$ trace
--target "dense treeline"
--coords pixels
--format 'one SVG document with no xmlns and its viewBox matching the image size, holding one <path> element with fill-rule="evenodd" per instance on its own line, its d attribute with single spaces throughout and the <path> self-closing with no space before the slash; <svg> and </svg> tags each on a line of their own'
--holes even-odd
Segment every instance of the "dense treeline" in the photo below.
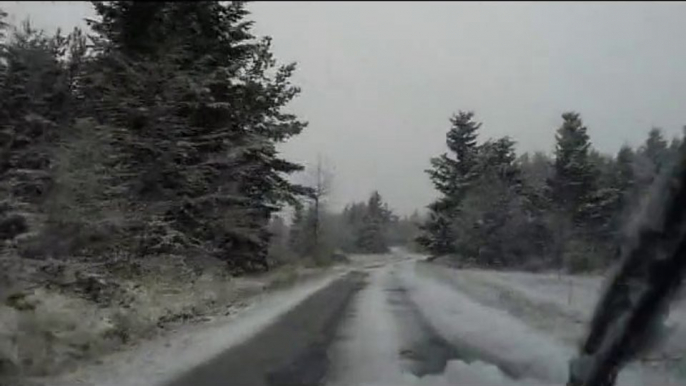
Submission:
<svg viewBox="0 0 686 386">
<path fill-rule="evenodd" d="M 16 29 L 3 24 L 0 51 L 0 234 L 3 244 L 3 265 L 10 265 L 18 259 L 61 259 L 68 256 L 101 259 L 165 254 L 208 255 L 224 260 L 232 271 L 262 270 L 268 267 L 269 219 L 282 207 L 312 193 L 312 189 L 288 182 L 287 175 L 303 168 L 280 157 L 275 146 L 304 130 L 306 123 L 283 109 L 300 91 L 290 81 L 296 65 L 279 65 L 271 52 L 270 39 L 254 37 L 244 2 L 93 2 L 98 18 L 89 21 L 89 36 L 77 29 L 67 35 L 50 36 L 26 23 Z"/>
<path fill-rule="evenodd" d="M 624 145 L 615 156 L 603 154 L 593 149 L 587 130 L 579 114 L 571 112 L 562 115 L 562 122 L 556 133 L 556 145 L 552 156 L 539 152 L 517 156 L 514 142 L 508 137 L 477 142 L 480 125 L 471 112 L 461 112 L 451 117 L 451 126 L 446 136 L 448 152 L 432 159 L 428 174 L 441 197 L 429 205 L 429 217 L 422 226 L 422 233 L 416 240 L 435 257 L 444 256 L 457 263 L 497 267 L 516 267 L 532 269 L 563 268 L 574 272 L 604 268 L 618 257 L 618 247 L 625 229 L 652 183 L 674 158 L 681 139 L 675 138 L 668 142 L 659 128 L 650 130 L 644 144 L 636 149 Z"/>
</svg>

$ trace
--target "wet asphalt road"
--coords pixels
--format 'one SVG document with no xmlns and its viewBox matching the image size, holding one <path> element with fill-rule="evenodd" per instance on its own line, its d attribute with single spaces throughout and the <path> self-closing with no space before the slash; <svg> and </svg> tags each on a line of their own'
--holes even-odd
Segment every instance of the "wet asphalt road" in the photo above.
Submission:
<svg viewBox="0 0 686 386">
<path fill-rule="evenodd" d="M 166 386 L 314 386 L 322 383 L 329 367 L 329 358 L 327 351 L 335 336 L 343 314 L 357 291 L 363 287 L 366 274 L 361 272 L 353 272 L 315 293 L 279 319 L 275 323 L 244 343 L 228 350 L 214 359 L 190 371 Z"/>
<path fill-rule="evenodd" d="M 334 343 L 347 338 L 340 332 L 342 324 L 354 317 L 356 294 L 367 286 L 370 279 L 369 271 L 357 271 L 348 274 L 315 293 L 277 320 L 273 324 L 242 344 L 228 350 L 212 360 L 188 372 L 165 386 L 314 386 L 327 384 L 327 376 L 332 369 L 331 347 Z M 418 377 L 433 374 L 441 374 L 450 360 L 457 359 L 466 363 L 477 360 L 494 365 L 504 374 L 513 380 L 520 379 L 523 375 L 521 370 L 483 354 L 477 348 L 448 342 L 436 331 L 407 295 L 407 289 L 399 281 L 388 284 L 383 291 L 385 302 L 391 309 L 395 323 L 404 339 L 404 346 L 395 354 L 406 370 Z"/>
</svg>

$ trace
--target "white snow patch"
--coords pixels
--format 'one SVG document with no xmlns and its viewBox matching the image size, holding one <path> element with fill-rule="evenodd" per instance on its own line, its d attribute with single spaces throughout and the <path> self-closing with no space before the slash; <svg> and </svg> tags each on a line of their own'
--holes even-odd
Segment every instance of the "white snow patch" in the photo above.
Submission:
<svg viewBox="0 0 686 386">
<path fill-rule="evenodd" d="M 414 263 L 406 261 L 375 269 L 370 278 L 370 285 L 358 294 L 351 319 L 343 329 L 342 340 L 334 347 L 332 359 L 335 367 L 327 386 L 440 386 L 457 385 L 484 386 L 565 385 L 568 378 L 568 361 L 575 352 L 574 348 L 561 342 L 545 332 L 536 330 L 503 310 L 484 306 L 449 285 L 416 272 Z M 494 364 L 481 361 L 466 363 L 460 360 L 449 360 L 444 373 L 417 377 L 402 367 L 400 351 L 408 337 L 403 336 L 387 300 L 386 285 L 394 270 L 398 273 L 397 277 L 423 315 L 440 335 L 457 346 L 467 346 L 479 350 L 488 361 L 521 370 L 523 378 L 515 380 L 507 376 Z M 675 385 L 679 383 L 669 376 L 640 368 L 628 368 L 620 374 L 617 384 L 621 386 L 635 386 L 647 384 Z"/>
<path fill-rule="evenodd" d="M 573 353 L 571 349 L 560 345 L 529 327 L 502 310 L 486 307 L 470 299 L 450 286 L 417 274 L 414 269 L 403 269 L 401 278 L 405 283 L 413 300 L 421 309 L 423 314 L 429 316 L 432 324 L 447 340 L 477 348 L 484 353 L 545 381 L 563 384 L 567 381 L 567 362 Z"/>
<path fill-rule="evenodd" d="M 315 279 L 283 291 L 263 295 L 260 299 L 237 314 L 220 318 L 207 324 L 187 326 L 163 338 L 142 343 L 133 350 L 120 352 L 103 359 L 103 364 L 91 367 L 68 375 L 57 381 L 51 381 L 51 385 L 60 386 L 92 385 L 103 386 L 143 386 L 160 385 L 170 381 L 196 366 L 218 355 L 230 347 L 244 342 L 269 325 L 276 319 L 317 291 L 325 287 L 346 273 L 340 271 L 321 278 Z"/>
<path fill-rule="evenodd" d="M 472 296 L 479 301 L 485 301 L 489 306 L 501 309 L 500 314 L 525 325 L 525 323 L 505 310 L 515 308 L 527 322 L 545 329 L 534 331 L 556 343 L 568 355 L 575 352 L 574 346 L 582 337 L 604 284 L 602 276 L 575 276 L 551 274 L 538 274 L 519 272 L 498 272 L 482 270 L 463 269 L 457 270 L 424 265 L 416 272 L 420 276 L 428 276 L 438 279 L 448 287 L 457 287 L 464 291 L 464 295 Z M 658 366 L 649 366 L 639 363 L 632 363 L 620 373 L 617 385 L 645 385 L 649 384 L 672 385 L 684 384 L 683 375 L 679 376 L 665 371 Z M 678 301 L 673 305 L 667 324 L 674 327 L 673 335 L 662 348 L 668 356 L 683 352 L 686 345 L 683 323 L 686 319 L 684 301 Z M 529 304 L 525 307 L 519 307 L 519 298 L 525 299 Z M 563 359 L 568 362 L 570 356 Z M 507 292 L 509 296 L 501 296 Z"/>
<path fill-rule="evenodd" d="M 334 345 L 332 359 L 333 365 L 331 370 L 328 384 L 333 386 L 372 385 L 403 385 L 403 374 L 397 358 L 400 350 L 397 327 L 394 322 L 389 306 L 386 302 L 382 284 L 389 271 L 385 269 L 372 271 L 368 278 L 369 283 L 359 294 L 351 309 L 352 315 L 349 323 L 345 323 L 340 334 L 341 342 Z"/>
<path fill-rule="evenodd" d="M 469 364 L 459 360 L 449 360 L 444 373 L 417 377 L 402 367 L 400 355 L 403 339 L 384 290 L 392 271 L 391 265 L 375 270 L 370 274 L 368 286 L 360 292 L 353 305 L 351 319 L 342 327 L 341 339 L 332 349 L 333 367 L 326 385 L 333 386 L 445 386 L 451 385 L 494 386 L 540 385 L 544 383 L 533 379 L 514 380 L 506 376 L 494 365 L 478 361 Z M 498 317 L 497 311 L 481 308 L 448 288 L 450 294 L 435 291 L 434 282 L 409 283 L 405 280 L 404 284 L 422 287 L 422 294 L 433 293 L 436 297 L 422 298 L 421 301 L 434 305 L 433 313 L 426 315 L 443 328 L 441 332 L 447 338 L 458 336 L 462 338 L 466 336 L 476 343 L 490 345 L 496 352 L 503 349 L 487 337 L 492 334 L 488 324 L 483 323 L 484 318 L 491 321 Z M 404 271 L 415 263 L 407 262 L 393 265 Z M 515 343 L 529 345 L 539 342 L 523 342 L 522 339 L 536 339 L 527 334 Z M 559 365 L 566 363 L 559 352 L 554 352 L 558 361 L 552 363 Z M 510 349 L 518 349 L 513 355 L 521 355 L 521 348 L 510 345 Z M 461 316 L 474 311 L 477 316 L 467 316 L 467 321 Z M 567 375 L 561 369 L 556 375 L 560 378 Z M 476 341 L 478 336 L 484 336 L 486 340 Z M 446 307 L 451 311 L 447 314 L 443 311 Z M 443 301 L 458 302 L 452 305 Z M 544 365 L 552 362 L 547 358 Z"/>
</svg>

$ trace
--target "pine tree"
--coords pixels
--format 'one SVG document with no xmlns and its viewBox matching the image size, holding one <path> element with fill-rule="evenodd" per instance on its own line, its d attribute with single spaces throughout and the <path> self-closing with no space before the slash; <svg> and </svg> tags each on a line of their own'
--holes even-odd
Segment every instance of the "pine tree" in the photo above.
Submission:
<svg viewBox="0 0 686 386">
<path fill-rule="evenodd" d="M 349 204 L 345 207 L 342 214 L 344 227 L 344 235 L 342 238 L 342 247 L 343 251 L 353 253 L 358 251 L 358 236 L 363 226 L 364 217 L 367 211 L 366 203 L 362 202 Z"/>
<path fill-rule="evenodd" d="M 152 240 L 169 238 L 165 234 L 179 235 L 176 244 L 198 246 L 226 261 L 235 270 L 265 268 L 269 234 L 267 227 L 272 214 L 285 203 L 294 203 L 297 196 L 310 191 L 287 181 L 286 175 L 303 168 L 279 157 L 275 145 L 299 133 L 307 125 L 282 110 L 300 91 L 289 82 L 296 65 L 278 66 L 271 52 L 270 38 L 256 39 L 250 31 L 252 23 L 245 20 L 248 13 L 243 2 L 226 3 L 214 2 L 187 3 L 96 2 L 95 7 L 102 20 L 89 23 L 97 35 L 96 44 L 98 74 L 88 79 L 90 96 L 104 126 L 113 133 L 117 157 L 113 164 L 117 174 L 114 179 L 133 205 L 129 211 L 139 217 L 143 212 L 142 227 L 151 228 Z M 144 253 L 153 252 L 146 247 Z"/>
<path fill-rule="evenodd" d="M 605 218 L 607 225 L 610 241 L 614 245 L 620 244 L 624 231 L 624 224 L 628 223 L 634 208 L 639 207 L 639 193 L 636 188 L 636 179 L 634 167 L 636 155 L 632 148 L 627 145 L 623 145 L 617 153 L 612 170 L 608 188 L 613 189 L 614 197 L 608 197 L 612 200 L 605 200 L 608 204 L 604 209 L 602 214 Z"/>
<path fill-rule="evenodd" d="M 515 143 L 510 137 L 504 137 L 496 140 L 490 140 L 478 147 L 476 167 L 478 178 L 485 178 L 488 176 L 498 178 L 510 184 L 520 185 L 521 173 L 516 161 L 517 157 L 514 147 Z"/>
<path fill-rule="evenodd" d="M 554 169 L 555 173 L 550 182 L 552 198 L 560 210 L 576 220 L 580 218 L 580 209 L 587 201 L 590 195 L 595 192 L 595 183 L 596 173 L 589 159 L 590 141 L 587 133 L 587 129 L 583 124 L 578 113 L 569 112 L 562 115 L 563 125 L 557 130 Z"/>
<path fill-rule="evenodd" d="M 523 194 L 530 203 L 533 208 L 538 208 L 542 210 L 548 210 L 551 205 L 551 198 L 549 182 L 554 174 L 553 161 L 544 153 L 540 152 L 536 152 L 530 156 L 525 153 L 520 159 L 520 169 L 522 173 L 523 185 Z"/>
<path fill-rule="evenodd" d="M 588 242 L 593 242 L 595 250 L 601 250 L 600 255 L 610 258 L 617 241 L 619 224 L 619 218 L 621 206 L 623 202 L 623 194 L 612 174 L 601 173 L 598 179 L 596 190 L 588 195 L 585 203 L 579 209 L 580 214 L 579 218 L 583 219 L 583 232 Z M 601 168 L 606 167 L 611 173 L 615 167 L 611 158 L 608 165 L 597 165 L 596 167 Z"/>
<path fill-rule="evenodd" d="M 649 132 L 648 137 L 644 145 L 639 151 L 652 162 L 654 174 L 657 175 L 665 168 L 668 157 L 668 144 L 664 137 L 660 128 L 652 128 Z"/>
<path fill-rule="evenodd" d="M 635 158 L 634 171 L 636 178 L 637 189 L 640 196 L 644 196 L 657 177 L 665 168 L 669 162 L 670 154 L 667 142 L 664 137 L 660 128 L 652 128 L 649 132 L 644 144 L 638 148 Z"/>
<path fill-rule="evenodd" d="M 45 204 L 55 183 L 50 168 L 54 165 L 51 150 L 57 143 L 61 132 L 71 123 L 72 117 L 68 109 L 70 95 L 64 63 L 59 59 L 64 55 L 68 40 L 59 33 L 51 37 L 35 29 L 27 21 L 11 33 L 8 40 L 0 49 L 0 139 L 0 193 L 4 196 L 0 216 L 0 226 L 3 230 L 2 239 L 15 237 L 20 232 L 28 231 L 30 223 L 37 225 L 43 222 Z"/>
<path fill-rule="evenodd" d="M 386 232 L 386 228 L 391 218 L 391 213 L 387 206 L 383 202 L 381 197 L 378 191 L 374 191 L 367 202 L 366 210 L 362 222 L 362 226 L 357 237 L 357 246 L 361 252 L 370 253 L 384 253 L 388 251 L 388 244 Z"/>
<path fill-rule="evenodd" d="M 682 137 L 673 137 L 671 141 L 667 152 L 668 154 L 668 165 L 671 166 L 678 158 L 683 139 Z"/>
<path fill-rule="evenodd" d="M 512 264 L 512 236 L 518 232 L 511 225 L 511 220 L 520 212 L 521 177 L 513 142 L 509 137 L 496 140 L 490 140 L 479 146 L 476 167 L 478 178 L 474 180 L 472 189 L 465 195 L 464 206 L 453 225 L 456 236 L 453 246 L 462 257 L 474 257 L 479 264 L 487 266 Z"/>
<path fill-rule="evenodd" d="M 597 172 L 590 158 L 591 143 L 587 131 L 578 113 L 569 112 L 562 115 L 563 123 L 557 131 L 554 166 L 554 174 L 549 181 L 550 200 L 554 206 L 552 214 L 552 226 L 554 237 L 554 255 L 559 269 L 565 266 L 577 269 L 588 269 L 593 264 L 597 264 L 593 245 L 587 242 L 593 231 L 588 225 L 595 220 L 594 216 L 601 211 L 598 206 L 604 202 L 605 196 L 597 196 L 596 180 Z"/>
<path fill-rule="evenodd" d="M 419 245 L 430 251 L 432 258 L 453 253 L 455 249 L 453 244 L 454 240 L 454 235 L 452 231 L 453 223 L 453 219 L 440 211 L 430 210 L 428 214 L 428 219 L 420 226 L 421 234 L 415 239 Z"/>
<path fill-rule="evenodd" d="M 450 254 L 455 250 L 451 247 L 454 238 L 451 229 L 452 220 L 459 210 L 459 206 L 475 176 L 474 171 L 476 163 L 477 146 L 476 142 L 477 132 L 481 124 L 474 121 L 474 114 L 470 112 L 461 112 L 451 118 L 451 127 L 446 136 L 446 143 L 450 152 L 431 159 L 432 168 L 427 171 L 434 186 L 441 194 L 440 198 L 429 205 L 430 214 L 426 224 L 421 227 L 423 234 L 418 237 L 417 242 L 434 255 Z"/>
<path fill-rule="evenodd" d="M 635 179 L 633 164 L 635 155 L 632 149 L 627 145 L 623 145 L 618 152 L 616 158 L 616 167 L 614 173 L 616 177 L 614 185 L 624 193 L 628 193 L 634 187 Z"/>
<path fill-rule="evenodd" d="M 435 187 L 453 207 L 459 204 L 459 200 L 465 193 L 473 176 L 473 169 L 476 162 L 477 146 L 476 139 L 478 130 L 482 124 L 474 121 L 474 113 L 462 111 L 450 118 L 451 127 L 446 136 L 446 143 L 451 155 L 446 153 L 431 160 L 432 168 L 426 171 Z"/>
<path fill-rule="evenodd" d="M 300 257 L 313 257 L 316 252 L 317 245 L 314 238 L 315 233 L 316 215 L 316 210 L 312 204 L 305 206 L 301 204 L 296 205 L 293 220 L 290 231 L 289 243 L 293 251 Z"/>
</svg>

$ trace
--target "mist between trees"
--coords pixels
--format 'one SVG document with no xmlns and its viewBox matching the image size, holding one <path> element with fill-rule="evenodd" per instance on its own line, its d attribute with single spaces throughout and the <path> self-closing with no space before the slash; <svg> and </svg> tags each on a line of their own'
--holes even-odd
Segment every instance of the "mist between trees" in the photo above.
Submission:
<svg viewBox="0 0 686 386">
<path fill-rule="evenodd" d="M 275 217 L 272 223 L 272 232 L 275 236 L 272 245 L 273 256 L 277 259 L 296 260 L 303 257 L 317 264 L 347 261 L 346 254 L 352 253 L 369 254 L 388 253 L 391 246 L 401 246 L 416 251 L 419 247 L 414 241 L 418 234 L 418 226 L 421 222 L 421 217 L 416 213 L 401 217 L 393 213 L 377 191 L 374 191 L 366 202 L 354 202 L 349 204 L 340 212 L 328 211 L 321 201 L 317 206 L 314 201 L 296 206 L 290 226 L 288 226 L 282 217 Z"/>
<path fill-rule="evenodd" d="M 651 185 L 676 157 L 682 138 L 665 139 L 659 128 L 650 129 L 645 142 L 635 150 L 624 144 L 616 155 L 603 154 L 595 150 L 579 113 L 569 112 L 562 114 L 562 121 L 555 134 L 556 144 L 552 157 L 542 152 L 516 154 L 513 140 L 507 137 L 479 142 L 477 138 L 481 126 L 472 112 L 459 112 L 450 119 L 451 126 L 446 136 L 448 152 L 432 159 L 428 174 L 441 197 L 429 205 L 429 218 L 421 227 L 423 232 L 416 241 L 434 256 L 456 265 L 473 265 L 496 268 L 545 269 L 558 269 L 574 272 L 604 269 L 619 257 L 619 249 L 626 229 L 640 209 Z"/>
</svg>

